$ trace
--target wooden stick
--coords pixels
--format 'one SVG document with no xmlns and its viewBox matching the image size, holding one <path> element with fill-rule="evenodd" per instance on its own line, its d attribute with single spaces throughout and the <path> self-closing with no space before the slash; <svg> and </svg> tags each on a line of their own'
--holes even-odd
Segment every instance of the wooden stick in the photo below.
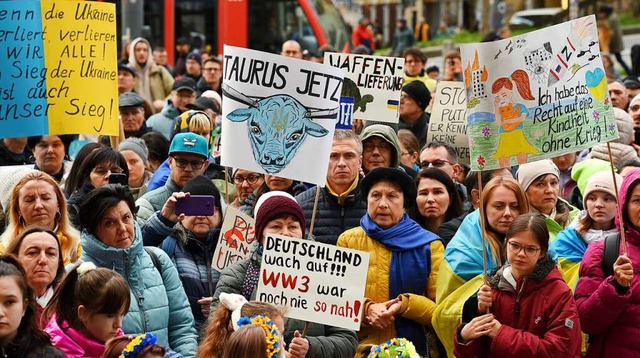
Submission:
<svg viewBox="0 0 640 358">
<path fill-rule="evenodd" d="M 305 322 L 302 334 L 302 338 L 306 338 L 307 333 L 309 325 L 309 323 L 310 322 L 306 321 Z"/>
<path fill-rule="evenodd" d="M 623 255 L 627 255 L 628 251 L 627 250 L 626 238 L 625 234 L 622 208 L 620 202 L 617 183 L 615 170 L 610 143 L 611 142 L 607 142 L 608 153 L 612 175 L 616 199 L 618 213 L 620 226 L 620 237 L 623 251 Z"/>
<path fill-rule="evenodd" d="M 229 201 L 229 188 L 228 183 L 229 185 L 229 174 L 228 167 L 225 166 L 224 168 L 225 176 L 225 198 L 227 205 L 231 204 Z"/>
<path fill-rule="evenodd" d="M 110 144 L 112 149 L 116 150 L 121 142 L 125 140 L 125 136 L 121 118 L 120 116 L 118 117 L 119 123 L 119 135 L 117 136 L 109 136 Z"/>
<path fill-rule="evenodd" d="M 482 247 L 483 271 L 483 281 L 486 286 L 488 279 L 488 268 L 487 251 L 486 247 L 487 243 L 486 236 L 486 230 L 484 217 L 485 217 L 483 201 L 482 196 L 483 187 L 482 176 L 482 171 L 478 172 L 479 198 L 479 217 L 481 229 Z M 488 307 L 486 313 L 491 312 Z"/>
<path fill-rule="evenodd" d="M 313 233 L 317 208 L 318 204 L 320 191 L 321 189 L 319 185 L 316 186 L 316 191 L 312 215 L 309 232 L 309 236 L 307 237 L 311 238 Z"/>
</svg>

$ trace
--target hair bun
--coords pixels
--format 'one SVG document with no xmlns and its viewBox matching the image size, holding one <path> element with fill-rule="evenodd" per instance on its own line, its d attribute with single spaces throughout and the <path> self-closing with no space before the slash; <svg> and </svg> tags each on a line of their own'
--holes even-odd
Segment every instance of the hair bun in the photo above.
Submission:
<svg viewBox="0 0 640 358">
<path fill-rule="evenodd" d="M 77 270 L 76 270 L 79 276 L 82 276 L 88 272 L 92 270 L 97 269 L 97 266 L 92 262 L 87 261 L 89 262 L 84 262 L 78 266 Z"/>
</svg>

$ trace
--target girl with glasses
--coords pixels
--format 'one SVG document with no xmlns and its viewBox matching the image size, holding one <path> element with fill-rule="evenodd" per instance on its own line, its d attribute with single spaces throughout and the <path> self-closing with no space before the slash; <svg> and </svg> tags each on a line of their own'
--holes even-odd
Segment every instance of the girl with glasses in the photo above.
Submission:
<svg viewBox="0 0 640 358">
<path fill-rule="evenodd" d="M 459 325 L 454 336 L 454 354 L 461 357 L 475 356 L 524 357 L 557 356 L 568 357 L 581 357 L 581 333 L 577 309 L 572 293 L 548 253 L 549 245 L 549 233 L 544 220 L 540 214 L 529 213 L 521 215 L 513 221 L 505 237 L 505 249 L 508 263 L 491 273 L 488 279 L 488 285 L 483 285 L 477 295 L 468 300 L 463 311 L 463 324 Z"/>
</svg>

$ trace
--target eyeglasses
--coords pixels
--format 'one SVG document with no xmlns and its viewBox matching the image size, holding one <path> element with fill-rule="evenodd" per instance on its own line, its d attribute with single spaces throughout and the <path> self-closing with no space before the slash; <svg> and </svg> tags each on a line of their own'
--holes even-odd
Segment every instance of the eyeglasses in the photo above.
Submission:
<svg viewBox="0 0 640 358">
<path fill-rule="evenodd" d="M 391 147 L 388 143 L 384 142 L 376 144 L 371 142 L 368 142 L 363 144 L 363 148 L 365 152 L 373 152 L 376 147 L 380 151 L 390 151 Z"/>
<path fill-rule="evenodd" d="M 179 157 L 173 157 L 175 163 L 177 167 L 184 169 L 185 168 L 189 165 L 193 170 L 198 170 L 202 168 L 205 162 L 206 161 L 197 161 L 199 160 L 190 161 L 178 158 Z"/>
<path fill-rule="evenodd" d="M 208 72 L 218 72 L 222 70 L 218 68 L 217 68 L 204 68 L 203 71 Z"/>
<path fill-rule="evenodd" d="M 246 181 L 250 184 L 255 184 L 258 180 L 262 178 L 262 176 L 258 175 L 250 175 L 246 177 L 240 176 L 242 175 L 238 175 L 233 178 L 235 184 L 241 185 L 244 181 Z"/>
<path fill-rule="evenodd" d="M 508 244 L 507 242 L 509 251 L 513 254 L 518 254 L 523 250 L 524 250 L 525 256 L 532 256 L 536 254 L 537 252 L 541 250 L 541 248 L 540 247 L 528 246 L 523 246 L 515 242 L 509 241 Z"/>
<path fill-rule="evenodd" d="M 430 161 L 432 162 L 426 161 L 422 161 L 420 164 L 421 168 L 427 168 L 431 165 L 436 168 L 440 168 L 448 164 L 452 165 L 452 163 L 446 160 L 436 159 L 438 160 Z"/>
<path fill-rule="evenodd" d="M 102 166 L 98 166 L 93 169 L 92 172 L 97 175 L 102 176 L 106 175 L 108 173 L 123 173 L 123 169 L 119 167 L 115 167 L 107 168 Z"/>
</svg>

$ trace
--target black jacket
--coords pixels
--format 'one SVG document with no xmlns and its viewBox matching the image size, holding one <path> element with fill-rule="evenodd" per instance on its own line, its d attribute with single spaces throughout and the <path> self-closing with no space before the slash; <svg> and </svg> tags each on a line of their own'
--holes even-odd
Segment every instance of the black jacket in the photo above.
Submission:
<svg viewBox="0 0 640 358">
<path fill-rule="evenodd" d="M 360 182 L 356 187 L 349 195 L 346 199 L 343 206 L 339 206 L 338 198 L 330 193 L 327 187 L 322 188 L 319 197 L 317 210 L 313 234 L 316 241 L 329 244 L 335 245 L 340 234 L 349 229 L 360 226 L 360 221 L 368 209 L 366 202 L 362 200 L 360 189 Z M 314 187 L 296 196 L 296 199 L 301 206 L 304 212 L 308 230 L 310 226 L 317 187 Z"/>
</svg>

